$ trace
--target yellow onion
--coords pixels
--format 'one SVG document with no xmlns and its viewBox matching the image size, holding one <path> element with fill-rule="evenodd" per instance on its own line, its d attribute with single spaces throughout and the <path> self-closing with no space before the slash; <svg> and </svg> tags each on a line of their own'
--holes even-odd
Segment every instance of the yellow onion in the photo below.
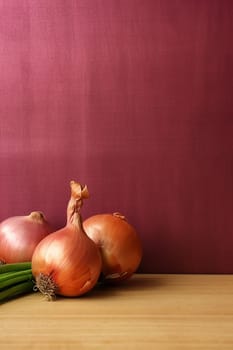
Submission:
<svg viewBox="0 0 233 350">
<path fill-rule="evenodd" d="M 73 297 L 85 294 L 93 288 L 97 282 L 101 271 L 101 257 L 98 249 L 95 244 L 86 234 L 83 229 L 82 220 L 80 210 L 83 203 L 83 199 L 88 198 L 88 191 L 86 186 L 82 187 L 78 182 L 70 181 L 71 191 L 71 197 L 67 209 L 67 222 L 65 227 L 49 235 L 39 243 L 34 252 L 32 259 L 32 272 L 35 279 L 37 288 L 51 300 L 57 295 Z"/>
<path fill-rule="evenodd" d="M 138 235 L 134 227 L 128 223 L 125 217 L 119 213 L 115 213 L 111 214 L 107 213 L 108 214 L 99 214 L 92 216 L 85 220 L 83 224 L 85 232 L 96 244 L 99 247 L 102 259 L 102 280 L 105 281 L 118 282 L 129 278 L 138 268 L 142 258 L 142 245 Z"/>
</svg>

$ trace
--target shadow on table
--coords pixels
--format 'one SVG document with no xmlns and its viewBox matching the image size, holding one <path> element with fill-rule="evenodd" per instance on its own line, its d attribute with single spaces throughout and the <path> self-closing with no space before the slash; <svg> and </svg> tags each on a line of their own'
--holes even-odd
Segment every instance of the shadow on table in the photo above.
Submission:
<svg viewBox="0 0 233 350">
<path fill-rule="evenodd" d="M 157 275 L 152 278 L 146 278 L 145 275 L 135 274 L 130 279 L 123 281 L 117 284 L 109 284 L 99 283 L 88 293 L 80 297 L 83 298 L 110 298 L 123 293 L 131 292 L 135 292 L 139 291 L 153 288 L 154 289 L 159 288 L 167 283 L 161 276 Z"/>
</svg>

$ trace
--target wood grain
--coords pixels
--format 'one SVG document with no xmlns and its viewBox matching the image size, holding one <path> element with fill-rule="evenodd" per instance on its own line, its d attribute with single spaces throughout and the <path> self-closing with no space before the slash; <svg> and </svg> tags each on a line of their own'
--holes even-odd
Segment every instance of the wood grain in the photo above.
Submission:
<svg viewBox="0 0 233 350">
<path fill-rule="evenodd" d="M 72 299 L 66 298 L 59 298 L 54 302 L 47 302 L 38 292 L 8 302 L 0 306 L 1 325 L 0 330 L 0 350 L 23 349 L 111 349 L 155 349 L 159 350 L 172 349 L 192 349 L 215 350 L 233 349 L 233 275 L 141 275 L 137 274 L 125 284 L 119 287 L 97 287 L 86 296 Z"/>
</svg>

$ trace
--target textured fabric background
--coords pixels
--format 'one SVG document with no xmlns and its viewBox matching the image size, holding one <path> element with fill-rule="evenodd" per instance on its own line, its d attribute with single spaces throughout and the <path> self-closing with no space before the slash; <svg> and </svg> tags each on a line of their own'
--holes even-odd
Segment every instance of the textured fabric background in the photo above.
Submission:
<svg viewBox="0 0 233 350">
<path fill-rule="evenodd" d="M 140 268 L 142 272 L 233 273 L 233 242 L 233 57 L 233 2 L 229 0 L 63 0 L 0 0 L 0 220 L 16 215 L 27 215 L 33 210 L 41 210 L 59 228 L 65 224 L 66 206 L 70 196 L 69 181 L 73 179 L 88 185 L 91 196 L 82 209 L 84 218 L 96 213 L 121 211 L 136 228 L 143 242 L 144 258 Z"/>
</svg>

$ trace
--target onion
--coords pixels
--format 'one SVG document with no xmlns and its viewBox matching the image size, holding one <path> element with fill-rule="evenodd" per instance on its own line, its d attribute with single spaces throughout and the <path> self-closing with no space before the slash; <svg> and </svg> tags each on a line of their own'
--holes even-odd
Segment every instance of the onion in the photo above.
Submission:
<svg viewBox="0 0 233 350">
<path fill-rule="evenodd" d="M 46 220 L 42 212 L 37 211 L 33 211 L 30 215 L 26 216 L 19 216 L 11 217 L 3 221 L 0 225 L 0 259 L 1 263 L 13 263 L 31 261 L 32 255 L 35 248 L 38 243 L 46 236 L 53 231 L 52 227 L 50 225 Z"/>
<path fill-rule="evenodd" d="M 101 257 L 98 249 L 94 242 L 87 236 L 83 229 L 82 220 L 80 213 L 80 209 L 83 203 L 83 199 L 88 198 L 88 191 L 86 185 L 84 188 L 78 183 L 71 181 L 71 198 L 68 204 L 67 211 L 67 222 L 65 227 L 49 235 L 39 243 L 34 252 L 32 259 L 32 272 L 36 281 L 36 285 L 40 292 L 52 300 L 57 295 L 67 296 L 72 297 L 81 295 L 91 290 L 97 282 L 101 271 Z"/>
<path fill-rule="evenodd" d="M 111 214 L 97 214 L 85 220 L 83 224 L 85 231 L 90 238 L 96 243 L 100 250 L 102 258 L 102 273 L 103 281 L 111 281 L 118 282 L 129 278 L 137 270 L 142 258 L 142 246 L 138 235 L 134 227 L 127 222 L 124 216 L 119 213 L 115 213 Z"/>
</svg>

